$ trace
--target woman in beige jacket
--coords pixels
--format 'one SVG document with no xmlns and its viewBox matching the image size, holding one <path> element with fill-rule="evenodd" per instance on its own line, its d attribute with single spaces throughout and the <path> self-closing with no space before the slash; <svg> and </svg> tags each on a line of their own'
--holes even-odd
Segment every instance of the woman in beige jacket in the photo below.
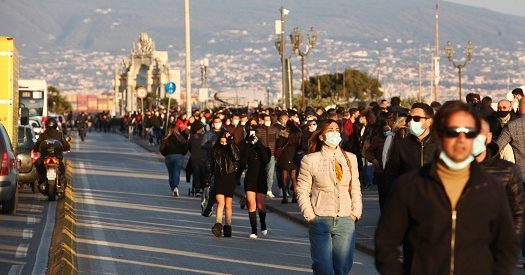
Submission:
<svg viewBox="0 0 525 275">
<path fill-rule="evenodd" d="M 298 204 L 304 217 L 309 223 L 309 236 L 311 247 L 312 267 L 315 274 L 342 274 L 347 275 L 351 270 L 355 245 L 355 222 L 361 217 L 362 209 L 362 202 L 357 161 L 356 156 L 351 153 L 343 151 L 339 146 L 341 139 L 339 126 L 335 120 L 327 120 L 312 136 L 310 141 L 309 152 L 302 160 L 297 186 L 297 194 Z"/>
</svg>

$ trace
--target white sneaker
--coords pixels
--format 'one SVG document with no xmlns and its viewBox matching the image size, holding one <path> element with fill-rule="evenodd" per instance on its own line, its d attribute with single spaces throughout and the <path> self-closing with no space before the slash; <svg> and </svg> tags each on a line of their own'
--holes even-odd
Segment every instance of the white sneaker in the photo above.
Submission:
<svg viewBox="0 0 525 275">
<path fill-rule="evenodd" d="M 267 236 L 268 232 L 268 230 L 261 230 L 261 232 L 263 236 Z"/>
<path fill-rule="evenodd" d="M 179 195 L 179 191 L 178 187 L 175 187 L 173 190 L 173 196 L 178 197 Z"/>
<path fill-rule="evenodd" d="M 259 237 L 257 235 L 252 233 L 252 234 L 249 235 L 249 238 L 252 239 L 256 239 Z"/>
<path fill-rule="evenodd" d="M 274 193 L 273 195 L 272 191 L 268 191 L 267 193 L 267 197 L 271 198 L 275 198 Z"/>
</svg>

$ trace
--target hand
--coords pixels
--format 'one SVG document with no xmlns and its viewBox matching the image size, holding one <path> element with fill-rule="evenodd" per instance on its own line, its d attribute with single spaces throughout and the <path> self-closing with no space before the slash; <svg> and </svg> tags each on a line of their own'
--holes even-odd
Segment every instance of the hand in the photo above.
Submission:
<svg viewBox="0 0 525 275">
<path fill-rule="evenodd" d="M 307 221 L 310 225 L 311 224 L 316 220 L 317 216 L 315 216 L 315 217 Z"/>
<path fill-rule="evenodd" d="M 351 218 L 352 218 L 354 222 L 358 221 L 358 218 L 356 216 L 352 215 L 351 214 Z"/>
</svg>

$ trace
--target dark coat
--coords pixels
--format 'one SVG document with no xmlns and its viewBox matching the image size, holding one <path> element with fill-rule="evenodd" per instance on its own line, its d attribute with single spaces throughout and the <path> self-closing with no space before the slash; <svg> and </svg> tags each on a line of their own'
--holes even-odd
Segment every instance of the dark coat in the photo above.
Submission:
<svg viewBox="0 0 525 275">
<path fill-rule="evenodd" d="M 237 173 L 238 165 L 240 158 L 239 150 L 231 138 L 225 148 L 221 145 L 217 144 L 213 146 L 209 153 L 210 169 L 210 176 L 217 176 L 229 174 L 233 174 Z"/>
<path fill-rule="evenodd" d="M 263 125 L 263 126 L 258 127 L 256 131 L 256 135 L 257 137 L 264 146 L 269 148 L 271 151 L 273 156 L 276 146 L 276 142 L 278 137 L 279 131 L 278 129 L 272 126 L 268 127 Z"/>
<path fill-rule="evenodd" d="M 174 135 L 173 135 L 167 139 L 163 139 L 160 145 L 159 149 L 160 153 L 164 156 L 175 154 L 179 154 L 184 155 L 188 152 L 188 145 L 186 140 L 181 136 L 180 137 L 179 136 L 180 140 L 174 134 Z"/>
<path fill-rule="evenodd" d="M 38 139 L 33 148 L 35 152 L 39 152 L 39 149 L 42 142 L 46 140 L 51 140 L 51 139 L 60 141 L 61 142 L 63 147 L 63 151 L 69 151 L 71 150 L 70 145 L 65 139 L 63 133 L 53 128 L 48 128 L 41 134 L 40 134 Z M 56 157 L 62 158 L 61 154 L 60 156 Z"/>
<path fill-rule="evenodd" d="M 188 144 L 189 146 L 189 150 L 191 154 L 192 159 L 196 161 L 201 160 L 206 160 L 207 158 L 207 150 L 203 149 L 201 145 L 203 140 L 204 134 L 191 134 L 190 137 Z"/>
<path fill-rule="evenodd" d="M 259 140 L 256 144 L 252 144 L 247 142 L 245 147 L 246 149 L 246 159 L 247 169 L 244 180 L 246 184 L 246 182 L 261 182 L 266 183 L 267 178 L 266 171 L 266 167 L 270 160 L 271 156 L 271 152 L 268 147 L 263 146 Z"/>
<path fill-rule="evenodd" d="M 386 165 L 383 175 L 383 184 L 386 194 L 390 194 L 392 191 L 394 181 L 401 175 L 421 167 L 433 161 L 438 149 L 437 144 L 434 137 L 430 134 L 421 141 L 420 141 L 413 135 L 409 135 L 405 138 L 395 143 L 395 147 L 392 148 L 392 153 Z"/>
<path fill-rule="evenodd" d="M 375 239 L 376 267 L 381 274 L 404 274 L 403 265 L 399 259 L 399 247 L 406 237 L 413 248 L 413 257 L 405 260 L 411 264 L 410 274 L 450 274 L 451 262 L 454 263 L 454 274 L 460 275 L 465 274 L 513 274 L 515 271 L 520 243 L 513 226 L 505 188 L 473 161 L 470 167 L 470 177 L 457 204 L 456 210 L 452 211 L 448 196 L 436 171 L 436 163 L 435 162 L 402 176 L 397 180 L 396 186 L 387 202 L 377 227 Z"/>
<path fill-rule="evenodd" d="M 514 223 L 515 230 L 517 235 L 522 236 L 525 211 L 525 207 L 523 197 L 523 190 L 519 168 L 514 164 L 508 161 L 500 159 L 498 153 L 499 149 L 496 143 L 490 143 L 487 147 L 487 157 L 480 164 L 486 172 L 490 174 L 505 187 L 507 194 Z"/>
</svg>

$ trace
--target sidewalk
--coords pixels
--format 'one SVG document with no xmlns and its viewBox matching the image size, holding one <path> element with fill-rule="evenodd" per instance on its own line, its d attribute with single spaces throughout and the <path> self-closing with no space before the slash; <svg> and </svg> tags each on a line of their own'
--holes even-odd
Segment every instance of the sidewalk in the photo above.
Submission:
<svg viewBox="0 0 525 275">
<path fill-rule="evenodd" d="M 377 222 L 379 218 L 379 206 L 377 192 L 377 188 L 373 186 L 366 190 L 362 190 L 363 198 L 363 214 L 361 220 L 356 223 L 356 249 L 371 256 L 374 256 L 374 235 Z M 266 206 L 269 212 L 275 213 L 303 226 L 308 227 L 308 224 L 302 215 L 296 203 L 281 204 L 281 198 L 277 197 L 275 198 L 266 200 Z M 132 141 L 147 150 L 156 154 L 161 157 L 158 145 L 150 146 L 148 140 L 142 139 L 134 135 Z M 235 191 L 236 195 L 240 197 L 244 193 L 243 188 L 239 186 Z M 277 184 L 275 184 L 273 190 L 273 194 L 278 194 L 278 190 L 276 188 Z M 182 171 L 181 177 L 185 178 L 184 171 Z M 184 179 L 181 183 L 185 181 Z"/>
</svg>

